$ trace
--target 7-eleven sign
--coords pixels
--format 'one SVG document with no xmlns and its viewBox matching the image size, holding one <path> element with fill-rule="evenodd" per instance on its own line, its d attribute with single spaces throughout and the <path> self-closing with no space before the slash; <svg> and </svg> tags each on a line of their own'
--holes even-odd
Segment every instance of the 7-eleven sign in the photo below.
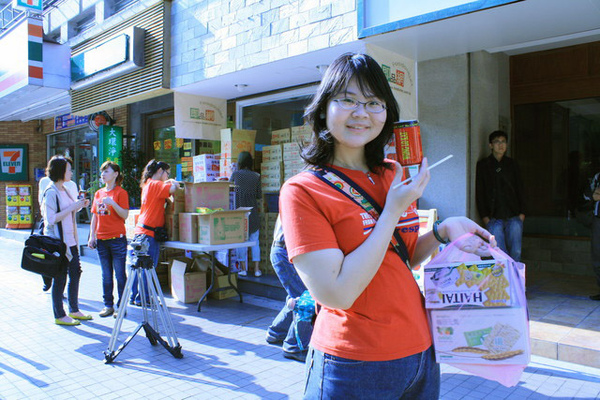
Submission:
<svg viewBox="0 0 600 400">
<path fill-rule="evenodd" d="M 13 0 L 12 4 L 13 8 L 15 8 L 26 11 L 31 11 L 37 13 L 41 13 L 43 10 L 43 1 L 41 0 Z"/>
<path fill-rule="evenodd" d="M 0 181 L 28 181 L 28 174 L 27 155 L 28 149 L 27 145 L 0 145 Z"/>
</svg>

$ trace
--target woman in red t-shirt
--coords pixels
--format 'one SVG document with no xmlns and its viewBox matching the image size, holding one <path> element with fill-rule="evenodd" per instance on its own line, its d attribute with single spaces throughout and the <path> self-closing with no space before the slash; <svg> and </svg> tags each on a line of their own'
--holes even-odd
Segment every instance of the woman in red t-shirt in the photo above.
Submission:
<svg viewBox="0 0 600 400">
<path fill-rule="evenodd" d="M 140 185 L 142 189 L 141 198 L 141 207 L 137 225 L 134 230 L 134 240 L 139 235 L 146 235 L 148 242 L 148 253 L 152 259 L 155 267 L 157 266 L 159 255 L 159 244 L 154 237 L 155 233 L 153 229 L 159 227 L 164 227 L 165 223 L 165 203 L 167 198 L 179 188 L 177 181 L 173 179 L 169 179 L 170 167 L 168 163 L 152 159 L 146 166 L 143 171 Z M 139 291 L 137 279 L 137 275 L 135 275 L 130 298 L 130 304 L 141 305 L 142 300 Z"/>
<path fill-rule="evenodd" d="M 424 158 L 419 172 L 410 183 L 393 187 L 402 181 L 403 173 L 400 164 L 384 159 L 384 147 L 393 135 L 393 123 L 399 120 L 399 108 L 380 65 L 367 54 L 344 54 L 333 61 L 324 76 L 314 98 L 304 114 L 313 131 L 313 139 L 303 150 L 302 157 L 308 165 L 318 169 L 303 172 L 286 181 L 281 191 L 280 211 L 288 255 L 311 294 L 322 307 L 317 316 L 307 358 L 307 379 L 304 396 L 310 399 L 392 398 L 431 399 L 439 397 L 440 371 L 436 362 L 422 296 L 407 264 L 418 265 L 438 247 L 440 240 L 454 239 L 467 232 L 477 232 L 493 242 L 493 236 L 472 221 L 463 217 L 448 218 L 436 227 L 435 236 L 430 232 L 418 237 L 418 216 L 414 203 L 422 196 L 430 177 L 427 162 Z M 350 180 L 383 209 L 377 214 L 362 202 L 355 202 L 358 191 L 347 187 Z M 329 175 L 332 180 L 323 180 L 318 173 L 329 168 L 345 175 L 344 182 Z M 396 251 L 389 245 L 396 231 L 407 248 Z"/>
<path fill-rule="evenodd" d="M 123 179 L 119 165 L 110 161 L 105 161 L 101 167 L 101 179 L 106 185 L 95 193 L 92 209 L 92 218 L 90 226 L 90 235 L 88 243 L 88 248 L 97 249 L 102 271 L 102 281 L 104 308 L 99 312 L 99 317 L 108 317 L 114 313 L 114 293 L 113 272 L 116 277 L 118 297 L 117 306 L 119 306 L 126 282 L 126 263 L 127 243 L 125 225 L 129 210 L 129 200 L 128 193 L 120 186 Z"/>
</svg>

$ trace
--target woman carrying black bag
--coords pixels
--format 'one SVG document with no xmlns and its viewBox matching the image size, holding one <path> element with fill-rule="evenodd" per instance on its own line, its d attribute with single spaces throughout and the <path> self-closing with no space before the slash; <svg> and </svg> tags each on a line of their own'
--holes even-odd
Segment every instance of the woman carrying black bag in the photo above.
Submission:
<svg viewBox="0 0 600 400">
<path fill-rule="evenodd" d="M 72 326 L 80 324 L 79 320 L 88 320 L 92 319 L 91 315 L 86 315 L 79 311 L 78 302 L 78 295 L 81 270 L 78 248 L 77 229 L 75 217 L 79 210 L 89 205 L 89 200 L 85 199 L 80 200 L 74 199 L 64 186 L 64 181 L 70 181 L 72 177 L 72 159 L 61 156 L 53 156 L 48 163 L 46 174 L 52 181 L 45 194 L 41 209 L 44 220 L 44 235 L 60 239 L 67 245 L 66 257 L 68 261 L 64 274 L 55 277 L 52 292 L 53 310 L 56 324 Z M 68 290 L 69 315 L 65 313 L 63 305 L 63 295 L 68 274 L 69 279 Z"/>
</svg>

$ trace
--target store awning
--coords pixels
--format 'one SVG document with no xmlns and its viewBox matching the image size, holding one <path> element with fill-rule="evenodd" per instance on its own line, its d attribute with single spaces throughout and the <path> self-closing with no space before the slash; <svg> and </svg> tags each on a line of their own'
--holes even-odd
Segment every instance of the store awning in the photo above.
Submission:
<svg viewBox="0 0 600 400">
<path fill-rule="evenodd" d="M 43 42 L 42 21 L 34 17 L 27 17 L 0 37 L 0 71 L 0 121 L 8 121 L 17 120 L 26 121 L 44 118 L 70 112 L 70 98 L 69 94 L 70 78 L 70 48 L 65 45 Z"/>
</svg>

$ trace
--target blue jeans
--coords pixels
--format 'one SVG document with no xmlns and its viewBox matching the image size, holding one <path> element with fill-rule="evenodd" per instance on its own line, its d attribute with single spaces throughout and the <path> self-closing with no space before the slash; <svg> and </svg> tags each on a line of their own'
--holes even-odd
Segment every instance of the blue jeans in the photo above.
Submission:
<svg viewBox="0 0 600 400">
<path fill-rule="evenodd" d="M 257 243 L 255 246 L 250 247 L 251 253 L 251 261 L 256 262 L 260 261 L 260 247 L 258 243 L 259 242 L 259 229 L 254 232 L 249 234 L 249 241 L 256 241 Z M 247 261 L 248 251 L 247 246 L 242 248 L 236 248 L 236 253 L 238 261 Z M 250 268 L 247 269 L 250 270 Z"/>
<path fill-rule="evenodd" d="M 105 307 L 114 308 L 114 298 L 113 293 L 114 289 L 113 272 L 116 278 L 118 297 L 117 308 L 120 303 L 121 299 L 126 283 L 126 265 L 127 239 L 124 237 L 104 240 L 97 240 L 97 247 L 98 257 L 101 265 L 102 273 L 103 298 Z"/>
<path fill-rule="evenodd" d="M 306 379 L 304 399 L 405 399 L 415 400 L 420 399 L 427 400 L 438 399 L 440 392 L 440 367 L 435 361 L 433 345 L 428 350 L 404 358 L 388 361 L 357 361 L 333 356 L 316 350 L 311 347 L 308 352 L 306 363 Z"/>
<path fill-rule="evenodd" d="M 69 308 L 69 312 L 72 313 L 79 311 L 78 304 L 78 294 L 80 278 L 82 270 L 81 269 L 78 250 L 78 246 L 71 246 L 70 250 L 73 257 L 67 265 L 67 268 L 64 274 L 55 278 L 52 287 L 52 297 L 54 317 L 58 319 L 66 316 L 63 305 L 63 295 L 67 280 L 67 275 L 69 278 L 67 292 Z"/>
<path fill-rule="evenodd" d="M 148 236 L 149 245 L 148 254 L 152 258 L 154 267 L 157 267 L 160 251 L 160 247 L 158 242 L 152 237 Z M 141 303 L 141 296 L 139 288 L 139 284 L 138 275 L 134 273 L 134 280 L 132 286 L 130 300 L 131 302 L 140 301 Z M 147 271 L 142 269 L 142 274 L 146 275 Z M 148 296 L 148 289 L 146 285 L 145 291 Z M 129 273 L 131 274 L 134 272 L 130 269 Z M 147 282 L 148 278 L 147 276 L 144 281 Z M 132 252 L 132 249 L 127 251 Z M 150 301 L 147 298 L 146 301 Z"/>
<path fill-rule="evenodd" d="M 283 350 L 292 353 L 296 353 L 308 349 L 313 327 L 309 321 L 297 321 L 292 310 L 287 307 L 286 303 L 267 330 L 267 334 L 271 337 L 278 340 L 283 340 Z M 288 294 L 287 299 L 300 297 L 306 289 L 304 284 L 298 275 L 293 265 L 289 262 L 286 248 L 272 246 L 270 256 L 273 267 L 282 285 Z M 299 336 L 301 344 L 299 346 L 296 335 L 296 328 Z"/>
<path fill-rule="evenodd" d="M 515 261 L 520 262 L 521 258 L 521 250 L 523 226 L 523 221 L 517 216 L 506 219 L 490 219 L 486 227 L 489 232 L 495 236 L 498 246 L 503 251 L 509 255 Z"/>
</svg>

